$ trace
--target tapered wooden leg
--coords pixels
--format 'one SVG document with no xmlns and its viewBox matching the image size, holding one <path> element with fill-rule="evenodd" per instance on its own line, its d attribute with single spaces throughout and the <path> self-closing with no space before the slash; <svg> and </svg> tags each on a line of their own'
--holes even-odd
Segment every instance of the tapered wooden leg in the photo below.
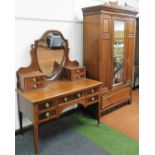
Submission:
<svg viewBox="0 0 155 155">
<path fill-rule="evenodd" d="M 100 120 L 100 113 L 98 111 L 98 118 L 97 125 L 99 128 Z"/>
<path fill-rule="evenodd" d="M 22 127 L 23 121 L 23 116 L 22 112 L 19 111 L 19 120 L 20 130 L 20 134 L 23 135 L 23 125 Z"/>
<path fill-rule="evenodd" d="M 132 103 L 132 99 L 131 98 L 128 102 L 128 104 L 131 104 Z"/>
<path fill-rule="evenodd" d="M 98 104 L 98 113 L 97 117 L 98 117 L 97 125 L 99 128 L 100 120 L 100 101 Z"/>
<path fill-rule="evenodd" d="M 38 155 L 38 124 L 34 124 L 34 130 L 33 128 L 34 132 L 34 143 L 35 155 Z"/>
<path fill-rule="evenodd" d="M 99 127 L 100 121 L 99 117 L 98 120 L 97 126 Z"/>
</svg>

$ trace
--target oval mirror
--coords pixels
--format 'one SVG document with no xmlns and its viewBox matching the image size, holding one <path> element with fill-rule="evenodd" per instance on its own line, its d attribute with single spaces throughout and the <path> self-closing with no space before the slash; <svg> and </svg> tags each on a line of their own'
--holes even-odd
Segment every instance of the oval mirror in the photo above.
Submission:
<svg viewBox="0 0 155 155">
<path fill-rule="evenodd" d="M 36 41 L 36 50 L 38 62 L 40 69 L 48 78 L 53 78 L 61 71 L 63 66 L 65 62 L 65 52 L 68 47 L 67 46 L 67 42 L 59 31 L 47 31 L 40 40 Z"/>
</svg>

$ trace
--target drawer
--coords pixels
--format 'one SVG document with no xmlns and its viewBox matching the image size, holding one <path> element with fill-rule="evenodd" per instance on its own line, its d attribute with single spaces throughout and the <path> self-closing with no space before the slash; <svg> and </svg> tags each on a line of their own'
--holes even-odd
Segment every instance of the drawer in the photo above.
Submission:
<svg viewBox="0 0 155 155">
<path fill-rule="evenodd" d="M 38 107 L 39 110 L 43 110 L 48 109 L 57 105 L 57 100 L 52 100 L 54 101 L 51 101 L 39 104 Z"/>
<path fill-rule="evenodd" d="M 84 106 L 85 108 L 86 106 L 86 98 L 84 97 L 80 98 L 77 99 L 71 100 L 68 102 L 64 102 L 58 105 L 58 111 L 59 115 L 63 112 L 61 111 L 65 111 L 63 110 L 71 106 L 76 104 L 80 104 Z"/>
<path fill-rule="evenodd" d="M 112 104 L 110 100 L 110 96 L 108 97 L 106 97 L 102 96 L 102 108 L 105 108 L 111 105 Z"/>
<path fill-rule="evenodd" d="M 79 92 L 68 96 L 64 96 L 64 97 L 60 99 L 60 103 L 64 103 L 69 102 L 76 99 L 80 99 L 80 98 L 84 97 L 84 92 Z"/>
<path fill-rule="evenodd" d="M 87 95 L 91 95 L 97 93 L 99 90 L 99 88 L 97 87 L 93 88 L 92 88 L 88 90 L 87 91 Z"/>
<path fill-rule="evenodd" d="M 35 77 L 25 78 L 25 84 L 28 83 L 38 82 L 44 80 L 45 80 L 45 76 L 37 76 Z"/>
<path fill-rule="evenodd" d="M 110 101 L 111 99 L 112 104 L 116 104 L 114 103 L 119 102 L 121 101 L 129 98 L 130 96 L 130 89 L 126 88 L 127 89 L 124 89 L 120 91 L 119 92 L 112 95 Z"/>
<path fill-rule="evenodd" d="M 34 71 L 30 72 L 22 73 L 18 74 L 19 80 L 19 87 L 24 90 L 30 90 L 38 88 L 43 87 L 46 85 L 46 78 L 45 74 L 42 73 L 38 71 Z"/>
<path fill-rule="evenodd" d="M 75 74 L 79 74 L 87 72 L 86 71 L 85 67 L 81 68 L 73 69 L 73 73 Z"/>
<path fill-rule="evenodd" d="M 72 80 L 76 80 L 81 79 L 86 77 L 85 73 L 79 73 L 77 74 L 78 73 L 72 75 Z"/>
<path fill-rule="evenodd" d="M 102 108 L 105 108 L 112 105 L 117 103 L 122 102 L 129 99 L 131 97 L 130 94 L 130 89 L 132 88 L 128 87 L 126 88 L 124 88 L 120 90 L 118 90 L 115 92 L 113 92 L 113 94 L 102 96 Z"/>
<path fill-rule="evenodd" d="M 87 97 L 87 105 L 88 105 L 98 102 L 99 96 L 100 95 L 94 95 L 96 96 Z"/>
<path fill-rule="evenodd" d="M 43 81 L 42 82 L 28 83 L 25 85 L 25 89 L 27 90 L 31 90 L 43 87 L 47 84 Z"/>
<path fill-rule="evenodd" d="M 62 73 L 64 78 L 73 81 L 71 80 L 76 80 L 81 79 L 86 77 L 86 67 L 82 66 L 78 67 L 80 66 L 76 66 L 74 67 L 64 67 L 63 69 L 63 73 Z"/>
<path fill-rule="evenodd" d="M 57 108 L 53 108 L 49 110 L 50 111 L 44 112 L 39 114 L 39 122 L 43 122 L 50 119 L 55 118 L 57 115 Z"/>
</svg>

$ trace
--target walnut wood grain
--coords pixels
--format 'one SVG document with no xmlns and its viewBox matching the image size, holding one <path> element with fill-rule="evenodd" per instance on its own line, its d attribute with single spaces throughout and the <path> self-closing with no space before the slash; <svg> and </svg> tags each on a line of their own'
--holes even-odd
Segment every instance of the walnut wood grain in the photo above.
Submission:
<svg viewBox="0 0 155 155">
<path fill-rule="evenodd" d="M 103 13 L 103 11 L 106 12 L 111 12 L 112 14 L 119 15 L 117 14 L 122 15 L 134 16 L 134 17 L 136 16 L 138 12 L 137 9 L 126 6 L 123 7 L 122 5 L 122 7 L 117 5 L 118 4 L 114 3 L 116 4 L 112 3 L 110 5 L 104 4 L 106 5 L 98 5 L 89 7 L 83 8 L 82 9 L 84 16 L 88 15 L 97 14 Z"/>
<path fill-rule="evenodd" d="M 43 69 L 45 72 L 43 73 L 47 76 L 46 77 L 54 80 L 55 79 L 60 79 L 61 75 L 62 68 L 65 66 L 79 66 L 79 64 L 76 60 L 72 61 L 69 59 L 69 55 L 68 40 L 66 40 L 60 31 L 56 30 L 47 30 L 41 37 L 41 38 L 35 41 L 34 44 L 31 45 L 30 56 L 31 54 L 31 63 L 28 67 L 24 67 L 18 68 L 20 69 L 16 72 L 17 78 L 17 88 L 20 88 L 19 78 L 19 74 L 20 75 L 24 73 L 35 72 L 43 72 Z M 48 49 L 47 45 L 45 46 L 44 44 L 46 36 L 52 32 L 57 32 L 60 34 L 63 39 L 65 43 L 64 52 L 64 54 L 63 54 L 62 53 L 62 50 L 58 49 L 59 52 L 60 50 L 60 56 L 58 57 L 62 57 L 63 56 L 63 59 L 61 63 L 59 61 L 54 64 L 51 65 L 51 61 L 46 60 L 45 61 L 47 54 L 43 56 L 42 52 L 43 52 L 43 46 L 44 48 L 44 52 L 45 50 L 46 54 L 49 49 Z M 57 70 L 53 75 L 51 75 L 49 75 L 50 73 L 49 73 L 51 70 L 51 73 L 52 74 L 52 67 L 55 68 L 56 66 Z M 38 51 L 41 51 L 41 54 L 39 54 L 38 55 Z M 43 57 L 43 60 L 44 61 L 39 60 Z M 40 66 L 41 63 L 43 67 Z M 51 60 L 53 58 L 49 59 Z M 52 49 L 51 51 L 53 51 Z M 39 59 L 38 56 L 39 55 Z M 50 64 L 51 66 L 49 66 Z"/>
<path fill-rule="evenodd" d="M 85 89 L 89 89 L 89 88 L 98 86 L 103 83 L 94 80 L 88 79 L 83 79 L 81 80 L 73 81 L 63 80 L 65 81 L 60 80 L 54 81 L 49 82 L 47 86 L 42 88 L 30 91 L 22 91 L 18 89 L 17 90 L 18 93 L 23 97 L 32 103 L 35 103 L 45 101 L 49 99 L 63 96 L 68 94 L 73 93 L 84 90 Z"/>
<path fill-rule="evenodd" d="M 135 36 L 136 16 L 138 12 L 137 10 L 127 5 L 125 7 L 121 7 L 116 3 L 110 3 L 110 4 L 87 7 L 82 9 L 84 18 L 83 29 L 83 47 L 84 45 L 83 58 L 84 62 L 83 63 L 87 69 L 87 77 L 92 79 L 102 81 L 102 86 L 100 90 L 101 94 L 101 98 L 102 98 L 100 106 L 100 112 L 105 110 L 107 107 L 111 108 L 117 104 L 121 104 L 123 102 L 127 101 L 131 102 L 131 97 L 132 99 L 131 92 L 132 76 L 133 62 L 134 54 L 135 40 Z M 125 29 L 124 34 L 125 32 L 124 47 L 124 71 L 123 82 L 119 85 L 113 86 L 113 66 L 114 66 L 113 62 L 113 58 L 114 30 L 114 21 L 115 19 L 119 20 L 123 20 L 125 23 Z"/>
<path fill-rule="evenodd" d="M 19 73 L 18 76 L 18 87 L 23 90 L 30 90 L 38 88 L 43 87 L 46 85 L 46 75 L 38 71 L 31 71 L 33 72 Z"/>
<path fill-rule="evenodd" d="M 45 32 L 41 38 L 36 41 L 31 47 L 31 55 L 32 61 L 29 67 L 21 68 L 17 71 L 17 87 L 16 91 L 18 95 L 19 110 L 20 122 L 20 128 L 22 133 L 22 115 L 24 114 L 28 119 L 32 121 L 34 127 L 33 130 L 35 155 L 39 153 L 38 148 L 39 150 L 38 141 L 38 136 L 39 124 L 42 123 L 47 122 L 55 118 L 58 118 L 65 109 L 75 104 L 79 104 L 85 107 L 89 106 L 91 104 L 95 104 L 97 101 L 100 108 L 101 101 L 100 96 L 100 87 L 102 82 L 86 78 L 85 77 L 86 68 L 85 67 L 81 67 L 77 61 L 70 61 L 69 54 L 68 41 L 64 39 L 63 35 L 59 31 L 55 30 L 50 30 Z M 41 53 L 40 52 L 39 58 L 37 54 L 38 47 L 43 47 L 45 42 L 45 38 L 47 34 L 54 31 L 59 32 L 62 37 L 65 41 L 65 49 L 63 63 L 58 62 L 54 63 L 53 68 L 59 68 L 60 70 L 53 77 L 49 77 L 46 73 L 46 69 L 49 70 L 49 59 L 51 60 L 58 54 L 50 54 L 50 58 L 48 58 L 48 52 L 45 48 L 42 52 L 42 48 L 39 49 Z M 63 78 L 62 69 L 63 67 L 72 72 L 72 75 L 75 79 L 72 81 L 68 78 L 66 81 L 64 76 Z M 23 83 L 26 84 L 29 89 L 22 89 L 21 84 L 21 79 L 23 79 Z M 45 85 L 39 85 L 32 90 L 30 90 L 32 85 L 41 84 L 43 80 Z M 98 107 L 98 124 L 99 122 L 100 110 Z M 44 52 L 45 54 L 42 60 L 37 60 L 41 58 Z M 84 77 L 84 78 L 76 78 L 79 75 Z M 42 64 L 43 68 L 38 65 Z M 63 54 L 61 51 L 61 58 Z"/>
<path fill-rule="evenodd" d="M 64 79 L 67 79 L 72 81 L 73 80 L 77 80 L 82 79 L 86 77 L 86 67 L 84 66 L 65 66 L 63 69 L 62 74 Z"/>
</svg>

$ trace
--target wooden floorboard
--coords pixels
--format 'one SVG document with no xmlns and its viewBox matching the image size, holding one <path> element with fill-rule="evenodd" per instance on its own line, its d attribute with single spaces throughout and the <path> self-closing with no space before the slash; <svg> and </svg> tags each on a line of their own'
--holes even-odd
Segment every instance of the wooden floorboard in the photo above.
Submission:
<svg viewBox="0 0 155 155">
<path fill-rule="evenodd" d="M 132 104 L 124 106 L 119 109 L 108 114 L 103 116 L 100 121 L 101 121 L 101 123 L 105 124 L 111 127 L 112 128 L 117 130 L 131 137 L 136 140 L 140 139 L 139 138 L 139 90 L 136 90 L 132 92 Z"/>
</svg>

